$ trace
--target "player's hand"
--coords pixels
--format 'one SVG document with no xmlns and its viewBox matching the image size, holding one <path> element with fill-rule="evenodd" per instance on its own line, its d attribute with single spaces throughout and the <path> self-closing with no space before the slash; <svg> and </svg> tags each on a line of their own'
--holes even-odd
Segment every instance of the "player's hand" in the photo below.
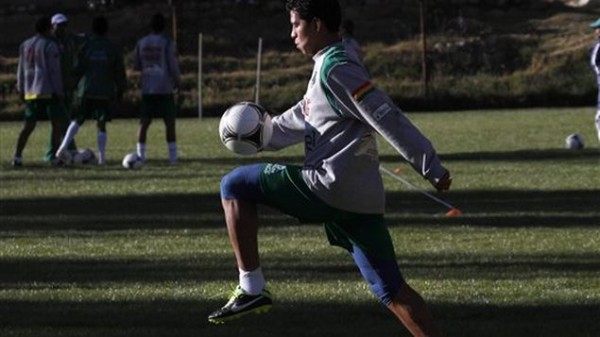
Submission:
<svg viewBox="0 0 600 337">
<path fill-rule="evenodd" d="M 438 192 L 443 192 L 449 190 L 450 187 L 452 182 L 452 179 L 449 171 L 446 171 L 444 175 L 436 182 L 434 186 Z"/>
</svg>

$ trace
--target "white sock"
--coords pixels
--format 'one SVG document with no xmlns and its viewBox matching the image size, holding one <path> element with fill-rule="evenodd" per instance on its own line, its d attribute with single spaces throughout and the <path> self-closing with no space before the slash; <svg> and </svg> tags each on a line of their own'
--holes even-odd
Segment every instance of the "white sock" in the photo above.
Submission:
<svg viewBox="0 0 600 337">
<path fill-rule="evenodd" d="M 145 161 L 146 157 L 145 158 L 146 149 L 146 145 L 147 144 L 138 142 L 136 145 L 137 153 L 138 157 L 142 159 L 142 161 Z"/>
<path fill-rule="evenodd" d="M 105 153 L 107 140 L 107 136 L 106 132 L 98 131 L 97 139 L 98 149 L 98 164 L 100 165 L 104 165 L 105 161 Z"/>
<path fill-rule="evenodd" d="M 79 132 L 80 125 L 76 123 L 78 122 L 72 121 L 69 126 L 61 143 L 57 151 L 58 152 L 63 150 L 67 148 L 68 144 L 70 144 L 75 135 Z"/>
<path fill-rule="evenodd" d="M 260 267 L 252 271 L 245 271 L 239 268 L 239 284 L 242 289 L 247 293 L 251 295 L 257 295 L 261 293 L 264 289 L 266 284 L 262 271 Z"/>
<path fill-rule="evenodd" d="M 168 143 L 169 155 L 169 159 L 171 163 L 176 163 L 177 159 L 178 159 L 177 150 L 177 143 L 175 142 L 170 142 Z"/>
</svg>

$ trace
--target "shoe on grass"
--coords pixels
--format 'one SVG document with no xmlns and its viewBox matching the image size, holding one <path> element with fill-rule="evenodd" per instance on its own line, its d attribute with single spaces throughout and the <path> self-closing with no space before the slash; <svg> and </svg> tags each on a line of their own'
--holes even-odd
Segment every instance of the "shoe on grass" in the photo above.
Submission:
<svg viewBox="0 0 600 337">
<path fill-rule="evenodd" d="M 272 306 L 272 298 L 270 293 L 266 289 L 257 295 L 252 295 L 248 294 L 238 285 L 225 305 L 220 309 L 215 311 L 208 316 L 208 321 L 214 324 L 221 324 L 231 320 L 237 319 L 251 313 L 259 314 L 268 312 Z"/>
<path fill-rule="evenodd" d="M 63 149 L 56 152 L 56 159 L 57 159 L 66 165 L 68 165 L 72 164 L 73 157 L 71 153 L 67 149 Z"/>
<path fill-rule="evenodd" d="M 22 159 L 20 158 L 15 157 L 12 162 L 12 166 L 16 168 L 18 167 L 22 167 L 23 165 Z"/>
<path fill-rule="evenodd" d="M 64 162 L 58 158 L 55 157 L 50 160 L 50 166 L 55 167 L 64 167 L 66 165 L 65 162 Z"/>
</svg>

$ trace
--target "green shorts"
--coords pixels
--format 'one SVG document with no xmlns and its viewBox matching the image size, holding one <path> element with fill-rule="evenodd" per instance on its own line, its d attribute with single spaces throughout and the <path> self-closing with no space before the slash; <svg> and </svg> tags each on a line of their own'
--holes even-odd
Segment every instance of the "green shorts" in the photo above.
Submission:
<svg viewBox="0 0 600 337">
<path fill-rule="evenodd" d="M 25 120 L 38 120 L 43 119 L 58 120 L 62 121 L 65 113 L 64 107 L 57 98 L 45 98 L 41 99 L 25 100 Z"/>
<path fill-rule="evenodd" d="M 100 121 L 112 121 L 112 116 L 110 112 L 110 101 L 107 99 L 101 99 L 81 97 L 78 100 L 77 108 L 72 117 L 77 120 L 83 120 L 91 118 Z"/>
<path fill-rule="evenodd" d="M 265 164 L 262 168 L 260 174 L 260 186 L 268 204 L 298 219 L 302 222 L 323 222 L 330 244 L 342 247 L 351 252 L 353 251 L 353 245 L 357 246 L 370 256 L 385 260 L 395 260 L 395 254 L 391 238 L 382 214 L 365 214 L 349 212 L 332 207 L 323 202 L 309 189 L 301 175 L 302 167 L 291 165 Z"/>
<path fill-rule="evenodd" d="M 141 118 L 176 118 L 176 110 L 174 96 L 173 94 L 165 94 L 163 95 L 143 95 L 141 105 Z"/>
</svg>

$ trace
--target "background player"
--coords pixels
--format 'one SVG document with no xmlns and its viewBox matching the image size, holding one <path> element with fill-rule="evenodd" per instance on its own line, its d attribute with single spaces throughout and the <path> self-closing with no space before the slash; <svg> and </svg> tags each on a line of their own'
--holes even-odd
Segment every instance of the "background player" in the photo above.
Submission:
<svg viewBox="0 0 600 337">
<path fill-rule="evenodd" d="M 139 40 L 134 51 L 134 69 L 141 72 L 142 104 L 140 125 L 138 130 L 137 153 L 142 160 L 146 160 L 146 136 L 153 117 L 162 117 L 165 125 L 166 141 L 168 146 L 170 163 L 175 164 L 177 160 L 176 127 L 175 122 L 176 112 L 175 101 L 173 92 L 179 87 L 181 77 L 177 57 L 176 45 L 171 39 L 163 33 L 167 22 L 162 14 L 158 13 L 152 17 L 150 25 L 152 33 Z"/>
<path fill-rule="evenodd" d="M 19 60 L 17 72 L 17 90 L 25 103 L 25 123 L 19 135 L 12 164 L 16 167 L 22 166 L 22 153 L 31 134 L 36 126 L 37 120 L 43 117 L 48 117 L 51 123 L 53 151 L 56 150 L 56 145 L 60 142 L 63 114 L 63 102 L 64 92 L 60 61 L 60 52 L 57 44 L 50 34 L 51 22 L 49 17 L 45 16 L 37 20 L 35 26 L 36 35 L 28 39 L 21 44 L 19 50 Z"/>
<path fill-rule="evenodd" d="M 56 155 L 59 159 L 67 163 L 71 163 L 71 155 L 67 148 L 68 145 L 77 133 L 80 127 L 88 117 L 96 118 L 98 131 L 97 137 L 98 151 L 98 165 L 105 165 L 105 154 L 107 139 L 106 122 L 111 120 L 110 103 L 115 97 L 120 100 L 125 90 L 126 84 L 126 75 L 122 56 L 113 43 L 105 36 L 108 30 L 108 22 L 104 16 L 97 16 L 92 23 L 92 34 L 86 41 L 79 52 L 74 70 L 74 75 L 78 84 L 78 108 Z"/>
</svg>

